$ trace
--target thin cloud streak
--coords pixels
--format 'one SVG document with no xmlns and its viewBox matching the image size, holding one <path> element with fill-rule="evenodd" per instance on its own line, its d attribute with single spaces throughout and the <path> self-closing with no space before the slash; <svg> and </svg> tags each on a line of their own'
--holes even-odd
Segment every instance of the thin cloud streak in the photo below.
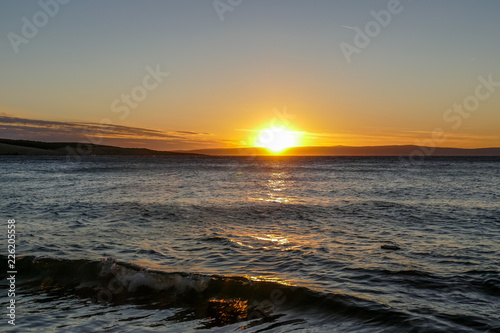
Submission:
<svg viewBox="0 0 500 333">
<path fill-rule="evenodd" d="M 187 149 L 211 146 L 226 147 L 225 141 L 215 139 L 211 134 L 203 132 L 185 131 L 165 131 L 120 125 L 79 122 L 62 122 L 23 118 L 9 115 L 2 113 L 0 116 L 0 137 L 12 139 L 37 140 L 52 142 L 87 142 L 108 145 L 117 145 L 123 147 L 142 147 L 156 149 Z"/>
</svg>

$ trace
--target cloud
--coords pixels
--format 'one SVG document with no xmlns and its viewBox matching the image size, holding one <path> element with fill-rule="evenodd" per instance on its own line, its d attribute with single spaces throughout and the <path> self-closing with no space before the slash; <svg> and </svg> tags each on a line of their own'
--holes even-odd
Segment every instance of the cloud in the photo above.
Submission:
<svg viewBox="0 0 500 333">
<path fill-rule="evenodd" d="M 344 25 L 340 25 L 343 27 L 348 29 L 355 30 L 355 28 L 350 26 Z"/>
<path fill-rule="evenodd" d="M 192 149 L 217 146 L 222 147 L 227 146 L 224 141 L 215 139 L 210 133 L 190 131 L 163 131 L 151 129 L 118 125 L 107 123 L 65 122 L 31 119 L 12 116 L 5 113 L 0 113 L 0 138 L 34 140 L 52 142 L 82 142 L 109 145 L 115 145 L 123 147 L 142 147 L 154 149 Z"/>
</svg>

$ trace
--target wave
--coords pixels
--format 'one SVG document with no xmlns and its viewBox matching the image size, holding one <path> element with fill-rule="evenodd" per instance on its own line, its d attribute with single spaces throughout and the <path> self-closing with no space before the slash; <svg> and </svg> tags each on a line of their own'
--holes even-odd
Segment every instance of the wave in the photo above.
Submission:
<svg viewBox="0 0 500 333">
<path fill-rule="evenodd" d="M 366 325 L 404 329 L 429 329 L 429 321 L 409 312 L 395 309 L 387 305 L 341 293 L 325 293 L 300 286 L 286 285 L 271 281 L 253 280 L 248 277 L 209 275 L 181 272 L 170 272 L 155 270 L 110 258 L 99 260 L 73 260 L 26 256 L 17 259 L 16 268 L 19 273 L 16 277 L 18 286 L 35 294 L 40 293 L 56 296 L 72 294 L 104 306 L 115 306 L 127 304 L 133 304 L 152 309 L 179 308 L 195 312 L 197 317 L 206 319 L 205 328 L 227 325 L 244 321 L 272 321 L 291 313 L 300 313 L 302 318 L 297 321 L 305 321 L 313 317 L 323 322 L 342 321 L 362 323 Z M 470 318 L 466 319 L 458 318 L 448 318 L 448 321 L 479 329 L 490 327 L 478 318 Z M 492 272 L 486 272 L 486 280 L 483 288 L 487 286 L 491 294 L 498 294 L 496 278 Z M 400 276 L 424 277 L 418 272 L 396 273 Z M 477 284 L 481 272 L 471 272 Z M 192 316 L 185 315 L 174 320 L 186 320 Z M 4 281 L 1 287 L 6 288 L 6 275 L 0 277 Z M 7 263 L 6 257 L 0 256 L 1 263 Z M 217 237 L 213 241 L 221 241 Z M 8 270 L 4 266 L 3 273 Z M 444 318 L 441 313 L 441 323 Z"/>
<path fill-rule="evenodd" d="M 41 292 L 60 295 L 74 294 L 80 297 L 89 298 L 95 303 L 112 306 L 127 304 L 140 304 L 148 307 L 163 308 L 174 307 L 193 308 L 217 322 L 225 318 L 231 322 L 256 319 L 266 320 L 283 315 L 287 311 L 312 312 L 323 317 L 337 316 L 364 321 L 385 323 L 389 317 L 394 322 L 408 321 L 410 317 L 379 304 L 340 294 L 326 294 L 303 287 L 286 285 L 270 281 L 256 281 L 246 277 L 209 275 L 180 272 L 169 272 L 153 270 L 130 263 L 109 258 L 101 260 L 73 260 L 26 256 L 17 260 L 16 265 L 18 286 L 36 293 Z M 0 260 L 5 263 L 7 258 L 0 256 Z M 6 281 L 6 276 L 2 276 L 2 281 Z"/>
</svg>

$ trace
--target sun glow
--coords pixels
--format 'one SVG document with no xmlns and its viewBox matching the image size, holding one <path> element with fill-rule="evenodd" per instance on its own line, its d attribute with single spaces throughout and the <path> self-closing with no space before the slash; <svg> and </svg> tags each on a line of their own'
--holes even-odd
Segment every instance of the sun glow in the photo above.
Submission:
<svg viewBox="0 0 500 333">
<path fill-rule="evenodd" d="M 259 131 L 259 133 L 256 139 L 256 146 L 263 147 L 267 149 L 271 152 L 277 154 L 282 153 L 286 148 L 294 147 L 299 145 L 299 138 L 300 134 L 298 132 L 288 129 L 285 127 L 269 127 Z"/>
</svg>

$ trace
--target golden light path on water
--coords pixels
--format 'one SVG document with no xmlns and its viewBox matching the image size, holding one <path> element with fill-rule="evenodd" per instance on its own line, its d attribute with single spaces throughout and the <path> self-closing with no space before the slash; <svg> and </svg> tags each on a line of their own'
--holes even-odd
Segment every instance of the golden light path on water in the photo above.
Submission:
<svg viewBox="0 0 500 333">
<path fill-rule="evenodd" d="M 273 172 L 269 175 L 269 179 L 265 180 L 262 185 L 263 187 L 262 191 L 254 193 L 250 193 L 248 199 L 251 201 L 257 201 L 281 203 L 285 204 L 294 202 L 298 199 L 295 195 L 291 195 L 290 192 L 292 192 L 290 181 L 286 179 L 290 176 L 282 172 Z"/>
<path fill-rule="evenodd" d="M 287 228 L 278 229 L 274 228 L 256 227 L 249 225 L 227 229 L 216 227 L 223 242 L 227 241 L 236 253 L 253 256 L 256 251 L 264 256 L 266 252 L 277 252 L 301 251 L 305 248 L 319 246 L 318 239 L 313 239 L 307 235 L 298 235 L 294 232 L 287 232 Z M 248 202 L 261 203 L 265 205 L 275 205 L 278 210 L 285 205 L 303 204 L 306 198 L 300 196 L 294 176 L 291 172 L 282 169 L 281 157 L 276 157 L 278 162 L 269 164 L 269 169 L 262 169 L 262 178 L 244 180 L 251 181 L 256 186 L 249 192 L 247 187 L 241 186 L 242 194 Z M 214 273 L 219 276 L 229 277 L 233 276 L 244 277 L 250 281 L 275 283 L 286 286 L 304 285 L 314 289 L 318 287 L 300 279 L 293 278 L 287 273 L 281 274 L 276 268 L 277 263 L 268 267 L 253 268 L 243 265 L 232 272 L 222 269 L 216 269 L 210 261 L 203 259 L 203 255 L 195 260 L 185 259 L 181 267 L 171 266 L 167 267 L 154 261 L 140 260 L 137 264 L 153 269 L 182 270 L 189 269 L 190 272 L 203 274 Z M 231 185 L 228 181 L 217 182 L 218 178 L 211 179 L 207 178 L 200 178 L 209 183 L 200 185 L 209 187 L 213 184 L 223 188 Z M 176 254 L 176 249 L 172 249 L 166 242 L 163 250 L 161 245 L 155 244 L 155 252 L 166 255 L 172 252 Z M 219 198 L 212 196 L 207 196 L 203 204 L 211 204 L 218 202 Z M 213 233 L 213 228 L 207 229 L 205 234 Z M 246 173 L 242 172 L 238 177 L 246 177 Z M 145 244 L 141 247 L 150 247 L 154 244 Z M 230 196 L 223 200 L 233 200 Z M 237 178 L 233 182 L 242 180 Z M 206 191 L 208 195 L 211 191 Z"/>
</svg>

